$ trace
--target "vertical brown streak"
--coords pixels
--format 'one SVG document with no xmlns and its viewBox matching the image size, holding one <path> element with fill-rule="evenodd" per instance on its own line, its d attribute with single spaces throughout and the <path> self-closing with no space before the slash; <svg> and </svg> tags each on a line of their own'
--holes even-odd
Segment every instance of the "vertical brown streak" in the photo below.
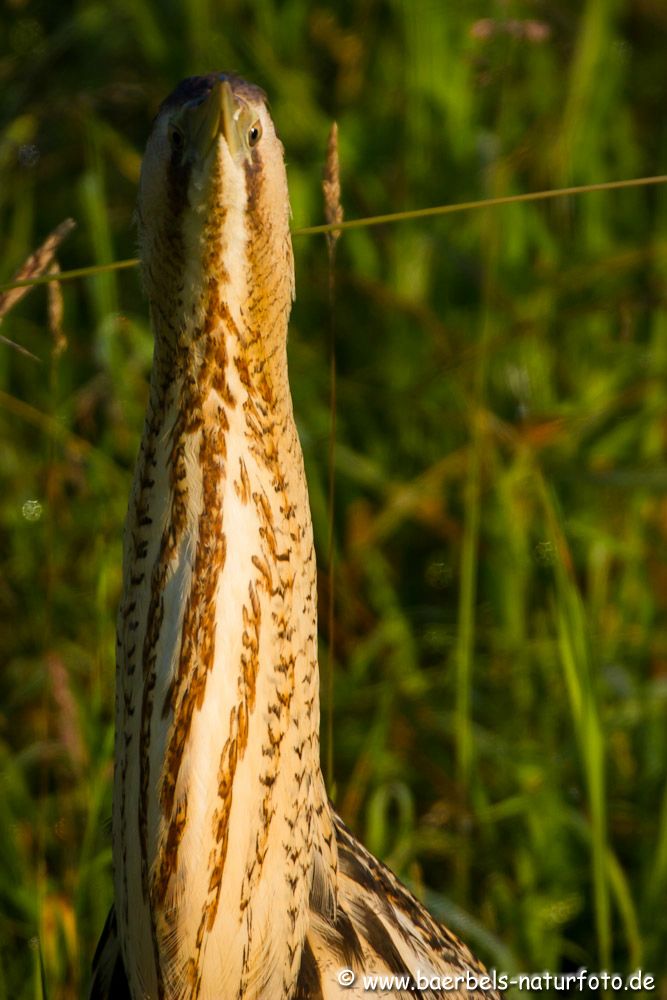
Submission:
<svg viewBox="0 0 667 1000">
<path fill-rule="evenodd" d="M 244 505 L 247 505 L 250 498 L 250 485 L 246 466 L 242 456 L 239 460 L 240 479 L 234 481 L 235 491 L 238 497 Z"/>
<path fill-rule="evenodd" d="M 215 597 L 218 581 L 224 565 L 226 550 L 226 539 L 222 530 L 222 467 L 217 460 L 225 456 L 225 441 L 223 428 L 202 428 L 199 459 L 202 470 L 202 508 L 198 521 L 196 554 L 192 574 L 192 584 L 185 606 L 181 635 L 181 644 L 175 680 L 170 692 L 170 707 L 174 714 L 174 720 L 165 756 L 160 802 L 164 817 L 168 817 L 172 812 L 175 789 L 185 744 L 188 738 L 195 706 L 201 707 L 207 675 L 213 664 L 215 636 Z"/>
<path fill-rule="evenodd" d="M 226 378 L 225 308 L 221 298 L 220 284 L 225 282 L 228 276 L 216 253 L 212 250 L 202 263 L 206 279 L 204 320 L 201 329 L 191 335 L 200 349 L 195 353 L 189 346 L 189 357 L 197 356 L 202 359 L 197 370 L 190 372 L 179 408 L 182 439 L 177 454 L 184 454 L 184 438 L 195 433 L 200 435 L 198 459 L 201 471 L 202 505 L 197 524 L 197 539 L 190 591 L 185 604 L 176 672 L 163 706 L 163 715 L 173 714 L 161 775 L 160 806 L 168 825 L 166 834 L 159 846 L 151 889 L 153 911 L 163 908 L 171 876 L 177 871 L 179 850 L 185 827 L 183 812 L 187 805 L 186 801 L 176 802 L 176 787 L 195 712 L 201 709 L 204 699 L 207 679 L 214 663 L 216 616 L 216 594 L 226 558 L 226 539 L 223 529 L 223 498 L 225 478 L 227 415 L 222 403 L 231 409 L 235 405 Z M 224 210 L 212 213 L 204 229 L 203 242 L 205 246 L 218 248 L 217 234 L 223 229 Z M 203 411 L 213 392 L 220 401 L 214 414 Z"/>
<path fill-rule="evenodd" d="M 186 525 L 187 485 L 186 481 L 185 454 L 186 411 L 181 407 L 179 417 L 174 427 L 169 464 L 169 474 L 171 494 L 170 511 L 162 534 L 159 552 L 151 576 L 150 599 L 142 653 L 143 681 L 140 740 L 140 776 L 139 825 L 142 865 L 142 887 L 144 898 L 148 899 L 148 813 L 150 778 L 150 740 L 156 673 L 157 648 L 164 616 L 163 595 L 169 566 L 180 544 Z"/>
<path fill-rule="evenodd" d="M 200 329 L 181 333 L 175 349 L 176 363 L 171 370 L 180 375 L 180 398 L 176 401 L 177 418 L 171 436 L 171 450 L 167 460 L 171 500 L 158 555 L 151 578 L 151 591 L 143 653 L 143 692 L 141 718 L 139 820 L 142 891 L 148 901 L 159 999 L 165 997 L 164 928 L 161 911 L 172 875 L 177 871 L 179 847 L 186 827 L 188 802 L 185 795 L 175 802 L 176 784 L 195 709 L 202 708 L 206 679 L 214 660 L 216 587 L 225 562 L 226 542 L 222 527 L 222 503 L 226 449 L 227 416 L 222 405 L 235 406 L 226 381 L 226 352 L 219 284 L 228 276 L 213 252 L 201 262 L 208 277 L 204 292 L 204 319 Z M 191 588 L 184 608 L 176 672 L 161 710 L 163 715 L 173 714 L 159 786 L 159 806 L 168 822 L 165 836 L 148 849 L 148 821 L 151 790 L 157 783 L 150 773 L 151 724 L 153 718 L 158 645 L 164 617 L 163 596 L 168 573 L 188 530 L 187 496 L 188 490 L 186 453 L 194 435 L 198 435 L 202 488 L 202 507 L 196 526 L 196 545 Z M 204 245 L 217 248 L 224 212 L 213 213 L 204 230 Z M 214 402 L 211 393 L 218 393 L 217 412 L 204 408 Z M 193 341 L 198 342 L 199 351 L 192 351 Z M 203 359 L 195 368 L 193 358 Z M 150 862 L 156 846 L 155 865 Z"/>
<path fill-rule="evenodd" d="M 172 447 L 168 462 L 171 499 L 169 514 L 161 539 L 159 552 L 151 576 L 150 600 L 142 652 L 142 666 L 143 688 L 140 727 L 140 790 L 138 806 L 138 819 L 141 859 L 141 880 L 143 899 L 149 901 L 148 813 L 151 781 L 150 764 L 151 725 L 157 676 L 156 669 L 158 644 L 164 617 L 164 590 L 170 563 L 177 551 L 186 527 L 187 484 L 186 479 L 184 434 L 191 431 L 186 409 L 182 407 L 172 435 Z M 151 930 L 159 1000 L 165 996 L 165 990 L 155 916 L 151 909 Z"/>
<path fill-rule="evenodd" d="M 197 526 L 197 543 L 190 591 L 186 602 L 181 632 L 181 643 L 175 678 L 170 688 L 166 708 L 174 713 L 163 764 L 160 803 L 163 815 L 169 822 L 167 835 L 160 850 L 153 883 L 153 901 L 159 908 L 164 902 L 169 881 L 177 866 L 178 851 L 184 827 L 179 818 L 180 810 L 174 811 L 176 786 L 195 711 L 200 709 L 203 703 L 207 678 L 214 662 L 216 613 L 216 593 L 226 556 L 226 538 L 222 529 L 226 419 L 224 412 L 219 411 L 217 424 L 202 426 L 198 461 L 202 471 L 202 507 Z M 206 394 L 212 378 L 212 370 L 196 380 Z M 203 399 L 195 401 L 200 414 Z"/>
<path fill-rule="evenodd" d="M 266 768 L 259 778 L 263 788 L 261 812 L 266 821 L 258 837 L 252 873 L 247 873 L 242 894 L 249 898 L 252 886 L 260 876 L 267 848 L 272 810 L 273 789 L 280 765 L 282 739 L 286 730 L 285 718 L 289 718 L 295 682 L 295 656 L 288 650 L 281 652 L 274 666 L 277 676 L 276 701 L 270 708 L 276 717 L 277 729 L 274 734 L 269 730 L 270 753 L 263 755 L 266 760 Z M 264 585 L 270 600 L 276 596 L 283 607 L 293 588 L 293 576 L 288 573 L 291 550 L 285 553 L 278 553 L 273 516 L 267 497 L 263 492 L 254 492 L 252 496 L 256 508 L 262 541 L 263 559 L 252 560 L 260 571 Z M 280 615 L 278 611 L 273 621 L 276 651 L 285 645 L 281 638 Z M 264 383 L 260 391 L 264 397 L 272 397 L 271 389 Z M 278 577 L 275 586 L 271 571 L 271 566 Z M 266 401 L 273 407 L 273 398 Z"/>
<path fill-rule="evenodd" d="M 146 516 L 154 483 L 155 447 L 165 406 L 165 388 L 154 377 L 136 477 L 136 493 L 128 522 L 127 530 L 131 538 L 125 571 L 128 582 L 120 612 L 121 624 L 118 639 L 117 662 L 117 698 L 123 699 L 117 710 L 122 710 L 122 721 L 117 721 L 117 741 L 120 745 L 117 765 L 120 775 L 120 790 L 118 842 L 121 846 L 122 858 L 121 870 L 125 879 L 122 896 L 122 919 L 124 928 L 129 926 L 129 898 L 127 850 L 128 839 L 127 830 L 127 777 L 130 747 L 133 737 L 129 720 L 135 713 L 134 695 L 132 680 L 136 670 L 139 620 L 137 613 L 137 588 L 144 583 L 145 573 L 142 565 L 147 556 L 148 548 L 147 528 L 151 521 Z"/>
<path fill-rule="evenodd" d="M 205 935 L 212 930 L 216 919 L 229 840 L 229 820 L 232 803 L 234 781 L 238 764 L 243 758 L 247 747 L 249 731 L 249 719 L 255 707 L 256 685 L 259 663 L 259 652 L 261 617 L 261 606 L 253 583 L 249 587 L 249 606 L 243 605 L 242 612 L 243 621 L 241 665 L 240 702 L 230 711 L 229 734 L 222 751 L 218 771 L 218 803 L 213 818 L 213 837 L 215 845 L 209 859 L 209 883 L 196 938 L 196 952 L 190 968 L 192 982 L 197 986 L 200 977 L 199 966 Z"/>
</svg>

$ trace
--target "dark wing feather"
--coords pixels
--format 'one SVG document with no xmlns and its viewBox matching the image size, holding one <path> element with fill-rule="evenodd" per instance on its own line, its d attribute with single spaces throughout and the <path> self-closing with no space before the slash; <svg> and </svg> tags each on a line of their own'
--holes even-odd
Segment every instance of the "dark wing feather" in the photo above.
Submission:
<svg viewBox="0 0 667 1000">
<path fill-rule="evenodd" d="M 338 854 L 338 892 L 335 912 L 320 904 L 326 897 L 322 892 L 315 892 L 311 901 L 311 916 L 302 963 L 301 991 L 296 995 L 327 1000 L 361 998 L 364 994 L 361 976 L 375 974 L 414 978 L 417 972 L 428 977 L 463 976 L 469 971 L 479 980 L 488 975 L 469 950 L 451 931 L 439 924 L 386 867 L 369 853 L 334 814 Z M 419 991 L 414 981 L 408 990 L 375 991 L 375 995 L 427 1000 L 440 1000 L 444 993 L 429 988 Z M 458 990 L 448 990 L 446 995 L 453 1000 L 501 1000 L 497 991 L 468 990 L 463 984 Z M 345 988 L 338 983 L 337 973 L 344 968 L 353 970 L 358 977 L 354 986 Z M 310 993 L 304 991 L 305 983 L 317 983 Z"/>
<path fill-rule="evenodd" d="M 128 983 L 122 959 L 118 937 L 115 910 L 112 906 L 104 926 L 92 963 L 92 978 L 89 996 L 89 1000 L 132 1000 Z"/>
</svg>

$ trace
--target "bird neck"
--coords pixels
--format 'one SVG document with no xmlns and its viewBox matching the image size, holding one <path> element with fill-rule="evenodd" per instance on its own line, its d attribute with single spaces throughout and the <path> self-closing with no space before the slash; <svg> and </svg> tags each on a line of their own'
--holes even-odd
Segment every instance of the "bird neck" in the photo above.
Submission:
<svg viewBox="0 0 667 1000">
<path fill-rule="evenodd" d="M 142 989 L 153 982 L 157 995 L 177 996 L 173 985 L 186 978 L 202 995 L 272 995 L 280 979 L 297 972 L 314 879 L 322 895 L 334 896 L 335 849 L 319 762 L 319 710 L 315 554 L 302 455 L 292 412 L 285 348 L 287 309 L 264 283 L 242 309 L 234 309 L 212 284 L 202 311 L 162 330 L 163 317 L 153 306 L 156 351 L 146 425 L 127 522 L 123 602 L 119 619 L 118 733 L 125 735 L 116 772 L 115 822 L 119 830 L 116 864 L 120 918 L 142 955 Z M 225 946 L 206 947 L 211 935 Z"/>
</svg>

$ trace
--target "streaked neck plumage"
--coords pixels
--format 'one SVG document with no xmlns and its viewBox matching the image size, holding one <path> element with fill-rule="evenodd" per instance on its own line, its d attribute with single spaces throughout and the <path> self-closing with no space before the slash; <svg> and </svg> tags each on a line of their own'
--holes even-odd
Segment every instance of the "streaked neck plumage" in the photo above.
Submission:
<svg viewBox="0 0 667 1000">
<path fill-rule="evenodd" d="M 334 906 L 335 840 L 320 770 L 315 560 L 306 483 L 287 379 L 286 339 L 293 284 L 287 193 L 281 147 L 255 87 L 212 83 L 203 102 L 220 101 L 220 124 L 204 162 L 184 162 L 167 149 L 174 108 L 166 107 L 158 117 L 144 163 L 139 211 L 144 277 L 155 335 L 155 354 L 146 422 L 126 524 L 123 593 L 118 632 L 117 735 L 114 816 L 116 904 L 125 964 L 134 996 L 178 998 L 263 997 L 287 995 L 298 974 L 313 882 Z M 240 154 L 229 141 L 226 100 L 230 108 L 260 116 L 263 143 Z M 203 104 L 191 99 L 199 127 Z"/>
</svg>

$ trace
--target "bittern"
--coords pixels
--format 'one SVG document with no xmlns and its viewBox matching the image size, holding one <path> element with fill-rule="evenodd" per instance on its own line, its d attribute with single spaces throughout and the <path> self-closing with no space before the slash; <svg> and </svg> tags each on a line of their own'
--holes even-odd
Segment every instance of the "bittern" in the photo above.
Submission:
<svg viewBox="0 0 667 1000">
<path fill-rule="evenodd" d="M 155 340 L 148 407 L 125 527 L 123 593 L 118 620 L 113 850 L 116 898 L 95 957 L 91 997 L 145 1000 L 329 998 L 362 995 L 362 974 L 484 975 L 467 947 L 434 920 L 400 882 L 351 835 L 328 802 L 319 762 L 319 709 L 315 554 L 303 460 L 292 409 L 286 357 L 287 326 L 295 287 L 284 154 L 261 90 L 235 76 L 217 73 L 185 79 L 164 102 L 155 119 L 142 165 L 137 214 L 142 270 Z M 432 996 L 428 990 L 394 989 L 391 995 Z M 460 982 L 450 997 L 476 996 Z"/>
</svg>

